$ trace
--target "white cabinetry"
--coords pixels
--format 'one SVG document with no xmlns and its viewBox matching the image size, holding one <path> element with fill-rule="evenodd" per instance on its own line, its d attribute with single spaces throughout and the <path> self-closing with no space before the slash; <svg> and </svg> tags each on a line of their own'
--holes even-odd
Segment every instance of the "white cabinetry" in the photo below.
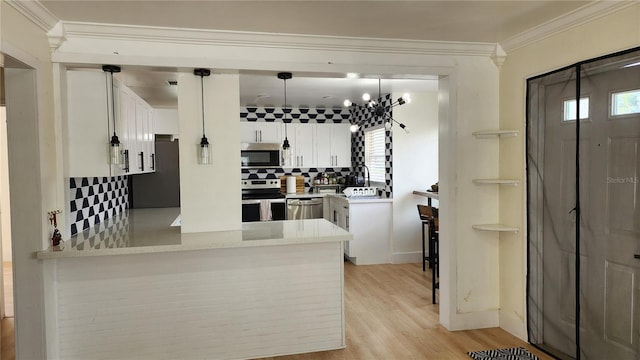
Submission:
<svg viewBox="0 0 640 360">
<path fill-rule="evenodd" d="M 316 124 L 316 148 L 317 158 L 316 167 L 351 167 L 351 139 L 350 124 Z"/>
<path fill-rule="evenodd" d="M 67 76 L 67 112 L 68 116 L 67 137 L 66 141 L 68 145 L 69 177 L 100 176 L 111 176 L 111 167 L 109 163 L 109 141 L 113 131 L 112 125 L 107 116 L 108 103 L 105 87 L 105 73 L 91 72 L 68 71 Z"/>
<path fill-rule="evenodd" d="M 345 242 L 344 251 L 349 260 L 357 265 L 391 263 L 391 225 L 392 203 L 390 199 L 361 199 L 355 200 L 328 194 L 325 198 L 325 206 L 329 207 L 324 217 L 331 222 L 353 234 L 353 240 Z"/>
<path fill-rule="evenodd" d="M 241 122 L 241 143 L 280 143 L 282 140 L 282 123 L 276 122 L 245 122 Z"/>
<path fill-rule="evenodd" d="M 291 148 L 291 158 L 289 162 L 291 167 L 312 167 L 316 166 L 315 149 L 316 140 L 315 137 L 315 126 L 307 124 L 286 124 L 287 130 L 287 135 Z M 284 137 L 284 126 L 283 128 L 283 139 Z"/>
<path fill-rule="evenodd" d="M 153 108 L 127 87 L 116 80 L 114 83 L 116 132 L 120 140 L 125 162 L 124 166 L 114 166 L 109 164 L 109 142 L 113 132 L 113 118 L 107 114 L 111 111 L 111 91 L 107 91 L 106 73 L 90 71 L 67 71 L 67 136 L 69 177 L 87 177 L 114 176 L 154 171 L 150 166 L 155 160 L 155 135 L 153 131 Z"/>
</svg>

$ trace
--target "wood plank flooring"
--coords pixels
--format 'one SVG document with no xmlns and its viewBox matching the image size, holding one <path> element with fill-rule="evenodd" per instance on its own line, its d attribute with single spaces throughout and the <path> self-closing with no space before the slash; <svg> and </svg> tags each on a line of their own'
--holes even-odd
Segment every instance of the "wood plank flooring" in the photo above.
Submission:
<svg viewBox="0 0 640 360">
<path fill-rule="evenodd" d="M 430 272 L 422 272 L 420 263 L 408 264 L 357 266 L 345 261 L 345 304 L 347 349 L 268 358 L 270 360 L 319 360 L 404 359 L 435 359 L 440 360 L 471 359 L 465 354 L 469 351 L 516 347 L 525 347 L 543 360 L 552 358 L 499 328 L 451 332 L 438 324 L 438 305 L 431 304 Z M 1 360 L 15 360 L 13 331 L 14 327 L 12 318 L 2 319 L 2 343 Z"/>
<path fill-rule="evenodd" d="M 266 358 L 271 360 L 350 359 L 470 359 L 466 353 L 471 351 L 515 347 L 524 347 L 544 360 L 552 358 L 501 329 L 497 328 L 452 332 L 448 331 L 438 323 L 438 305 L 432 305 L 430 286 L 431 282 L 430 271 L 422 272 L 420 263 L 358 266 L 345 262 L 345 285 L 346 349 L 305 354 Z"/>
</svg>

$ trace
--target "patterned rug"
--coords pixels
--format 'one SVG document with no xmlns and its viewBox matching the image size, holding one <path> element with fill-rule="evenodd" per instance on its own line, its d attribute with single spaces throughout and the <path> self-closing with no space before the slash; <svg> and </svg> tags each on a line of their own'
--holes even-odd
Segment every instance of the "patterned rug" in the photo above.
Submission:
<svg viewBox="0 0 640 360">
<path fill-rule="evenodd" d="M 531 353 L 527 350 L 521 347 L 519 348 L 513 348 L 503 349 L 489 350 L 470 352 L 467 353 L 472 359 L 481 360 L 539 360 L 539 358 Z"/>
</svg>

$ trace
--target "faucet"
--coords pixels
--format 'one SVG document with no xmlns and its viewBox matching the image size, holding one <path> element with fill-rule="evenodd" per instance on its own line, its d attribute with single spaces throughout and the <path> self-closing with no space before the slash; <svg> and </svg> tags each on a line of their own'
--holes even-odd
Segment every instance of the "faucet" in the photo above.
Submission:
<svg viewBox="0 0 640 360">
<path fill-rule="evenodd" d="M 366 169 L 367 173 L 367 186 L 370 187 L 370 173 L 369 168 L 365 165 L 367 164 L 361 164 L 363 168 L 364 167 Z"/>
</svg>

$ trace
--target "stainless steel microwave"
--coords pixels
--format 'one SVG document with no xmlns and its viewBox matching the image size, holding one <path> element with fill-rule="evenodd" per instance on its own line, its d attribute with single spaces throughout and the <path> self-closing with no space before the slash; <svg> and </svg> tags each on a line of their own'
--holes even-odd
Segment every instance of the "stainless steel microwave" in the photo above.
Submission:
<svg viewBox="0 0 640 360">
<path fill-rule="evenodd" d="M 241 143 L 241 167 L 281 167 L 281 151 L 280 144 L 276 143 Z"/>
</svg>

